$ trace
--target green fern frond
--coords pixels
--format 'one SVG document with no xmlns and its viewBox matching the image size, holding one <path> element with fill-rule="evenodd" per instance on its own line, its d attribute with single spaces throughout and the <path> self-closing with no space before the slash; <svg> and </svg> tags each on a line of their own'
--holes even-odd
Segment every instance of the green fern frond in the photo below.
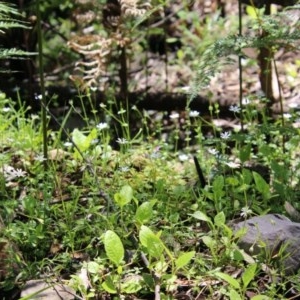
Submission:
<svg viewBox="0 0 300 300">
<path fill-rule="evenodd" d="M 208 86 L 212 77 L 214 77 L 221 69 L 225 65 L 232 63 L 232 56 L 244 55 L 242 51 L 245 48 L 255 48 L 259 49 L 263 48 L 276 49 L 282 48 L 288 51 L 294 51 L 300 49 L 300 21 L 292 17 L 288 9 L 275 15 L 261 17 L 260 22 L 256 22 L 249 24 L 249 34 L 244 36 L 232 35 L 219 40 L 212 44 L 204 53 L 198 63 L 195 78 L 191 88 L 190 102 L 204 88 Z M 262 35 L 258 34 L 263 31 L 268 34 Z M 288 25 L 292 20 L 293 26 Z"/>
<path fill-rule="evenodd" d="M 13 48 L 11 49 L 1 49 L 0 47 L 0 59 L 15 58 L 21 59 L 23 55 L 24 56 L 36 55 L 36 53 L 29 53 L 25 51 Z"/>
<path fill-rule="evenodd" d="M 0 2 L 0 31 L 2 34 L 3 32 L 1 29 L 22 28 L 26 29 L 31 28 L 28 26 L 28 22 L 23 21 L 19 19 L 23 17 L 21 13 L 17 10 L 13 4 L 11 4 L 4 2 Z"/>
<path fill-rule="evenodd" d="M 29 29 L 30 27 L 18 21 L 17 22 L 7 21 L 0 21 L 0 31 L 3 32 L 1 29 L 19 28 Z"/>
<path fill-rule="evenodd" d="M 0 2 L 0 18 L 1 20 L 1 16 L 13 15 L 21 17 L 23 15 L 19 12 L 14 4 L 9 3 L 1 1 Z"/>
</svg>

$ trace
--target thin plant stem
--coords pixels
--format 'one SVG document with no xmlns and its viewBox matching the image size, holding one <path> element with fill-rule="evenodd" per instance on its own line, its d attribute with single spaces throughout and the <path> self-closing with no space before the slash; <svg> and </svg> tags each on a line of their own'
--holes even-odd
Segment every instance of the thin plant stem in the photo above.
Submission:
<svg viewBox="0 0 300 300">
<path fill-rule="evenodd" d="M 242 87 L 243 77 L 242 58 L 242 56 L 240 53 L 238 58 L 239 72 L 239 98 L 240 114 L 240 118 L 241 130 L 243 133 L 244 129 L 244 122 L 243 117 L 244 119 L 243 112 L 243 91 Z M 239 0 L 239 35 L 241 38 L 242 34 L 242 7 L 241 0 Z"/>
<path fill-rule="evenodd" d="M 43 153 L 44 159 L 43 163 L 45 172 L 48 168 L 48 149 L 47 144 L 48 146 L 47 133 L 47 111 L 46 109 L 47 105 L 45 95 L 44 73 L 43 62 L 43 54 L 42 33 L 41 24 L 40 1 L 38 0 L 36 2 L 37 24 L 38 46 L 39 71 L 40 84 L 41 92 L 41 99 L 42 105 L 41 110 L 42 118 L 42 122 L 43 144 Z"/>
<path fill-rule="evenodd" d="M 279 74 L 276 62 L 273 55 L 273 59 L 274 69 L 275 71 L 278 88 L 279 96 L 280 109 L 281 119 L 281 124 L 283 128 L 285 125 L 284 114 L 283 109 L 283 105 L 282 88 L 279 79 Z M 282 140 L 282 146 L 283 154 L 285 151 L 285 136 L 283 133 Z"/>
</svg>

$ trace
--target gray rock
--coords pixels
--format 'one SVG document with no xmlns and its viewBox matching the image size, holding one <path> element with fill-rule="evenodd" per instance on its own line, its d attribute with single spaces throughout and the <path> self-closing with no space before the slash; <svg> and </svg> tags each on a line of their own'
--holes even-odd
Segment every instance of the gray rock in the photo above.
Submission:
<svg viewBox="0 0 300 300">
<path fill-rule="evenodd" d="M 248 220 L 235 224 L 233 229 L 236 231 L 244 227 L 248 230 L 246 233 L 238 242 L 239 247 L 250 254 L 257 254 L 261 253 L 266 255 L 266 257 L 277 257 L 282 265 L 280 266 L 286 274 L 291 274 L 297 272 L 300 267 L 300 223 L 293 222 L 283 215 L 275 214 L 268 214 L 263 216 L 254 217 Z"/>
<path fill-rule="evenodd" d="M 52 284 L 44 281 L 45 280 L 31 280 L 26 283 L 21 292 L 21 297 L 29 296 L 31 295 L 33 296 L 29 298 L 31 299 L 40 300 L 52 299 L 50 300 L 71 300 L 75 299 L 75 292 L 69 287 L 62 284 L 58 284 L 56 283 Z"/>
</svg>

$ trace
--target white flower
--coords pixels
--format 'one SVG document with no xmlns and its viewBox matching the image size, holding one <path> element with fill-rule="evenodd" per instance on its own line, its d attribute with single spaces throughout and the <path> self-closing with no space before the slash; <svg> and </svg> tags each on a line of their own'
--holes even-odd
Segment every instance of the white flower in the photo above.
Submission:
<svg viewBox="0 0 300 300">
<path fill-rule="evenodd" d="M 35 99 L 38 100 L 42 100 L 42 95 L 41 94 L 39 95 L 35 95 Z"/>
<path fill-rule="evenodd" d="M 179 118 L 179 113 L 173 113 L 170 115 L 170 119 L 175 119 Z"/>
<path fill-rule="evenodd" d="M 292 118 L 292 115 L 288 113 L 284 113 L 283 116 L 284 118 L 288 119 Z"/>
<path fill-rule="evenodd" d="M 150 158 L 155 159 L 160 158 L 161 157 L 161 153 L 159 152 L 154 152 L 150 154 Z"/>
<path fill-rule="evenodd" d="M 240 107 L 236 105 L 232 105 L 229 107 L 229 111 L 231 111 L 235 113 L 239 113 L 241 109 L 240 108 Z"/>
<path fill-rule="evenodd" d="M 214 148 L 210 148 L 209 150 L 208 148 L 208 152 L 213 155 L 218 155 L 219 153 L 219 151 L 218 150 Z"/>
<path fill-rule="evenodd" d="M 1 110 L 4 112 L 8 112 L 12 109 L 9 107 L 5 107 Z"/>
<path fill-rule="evenodd" d="M 127 166 L 122 166 L 124 167 L 120 167 L 119 170 L 119 171 L 124 172 L 124 173 L 129 171 L 131 169 Z"/>
<path fill-rule="evenodd" d="M 98 143 L 99 141 L 99 139 L 93 139 L 91 142 L 92 145 L 94 145 Z"/>
<path fill-rule="evenodd" d="M 118 111 L 118 114 L 122 114 L 126 113 L 126 110 L 124 109 L 120 109 L 122 110 Z"/>
<path fill-rule="evenodd" d="M 246 206 L 242 208 L 241 211 L 240 216 L 244 218 L 246 218 L 254 212 L 247 206 Z"/>
<path fill-rule="evenodd" d="M 108 128 L 108 124 L 104 122 L 100 122 L 97 126 L 96 124 L 96 128 L 100 130 L 100 131 L 104 129 Z"/>
<path fill-rule="evenodd" d="M 190 111 L 189 116 L 191 117 L 195 117 L 199 116 L 200 113 L 197 111 Z"/>
<path fill-rule="evenodd" d="M 97 91 L 98 88 L 94 86 L 90 86 L 91 91 L 93 92 Z"/>
<path fill-rule="evenodd" d="M 185 86 L 181 87 L 182 92 L 186 92 L 187 93 L 191 91 L 191 87 L 189 86 Z"/>
<path fill-rule="evenodd" d="M 116 141 L 117 143 L 122 144 L 126 144 L 129 142 L 124 138 L 118 138 Z"/>
<path fill-rule="evenodd" d="M 179 156 L 179 160 L 181 161 L 185 161 L 188 160 L 189 156 L 188 158 L 188 155 L 184 154 L 180 154 Z"/>
<path fill-rule="evenodd" d="M 224 133 L 223 131 L 220 135 L 221 138 L 225 140 L 230 138 L 231 134 L 230 132 L 226 131 Z"/>
<path fill-rule="evenodd" d="M 35 114 L 31 114 L 31 119 L 33 120 L 37 120 L 41 117 L 40 116 Z"/>
<path fill-rule="evenodd" d="M 243 98 L 242 100 L 242 104 L 244 105 L 247 105 L 251 103 L 249 102 L 251 102 L 249 98 L 245 97 L 247 98 Z"/>
<path fill-rule="evenodd" d="M 46 160 L 46 159 L 43 154 L 39 154 L 37 155 L 33 158 L 37 161 L 42 162 Z"/>
<path fill-rule="evenodd" d="M 65 142 L 63 145 L 66 147 L 71 147 L 73 144 L 70 142 Z"/>
<path fill-rule="evenodd" d="M 26 175 L 26 172 L 20 169 L 14 169 L 13 167 L 9 166 L 4 166 L 3 168 L 3 172 L 4 176 L 7 181 L 10 181 L 16 178 L 23 177 Z"/>
<path fill-rule="evenodd" d="M 239 168 L 240 167 L 240 163 L 238 163 L 230 161 L 231 162 L 226 162 L 226 165 L 229 166 L 229 167 L 234 169 L 235 168 Z"/>
</svg>

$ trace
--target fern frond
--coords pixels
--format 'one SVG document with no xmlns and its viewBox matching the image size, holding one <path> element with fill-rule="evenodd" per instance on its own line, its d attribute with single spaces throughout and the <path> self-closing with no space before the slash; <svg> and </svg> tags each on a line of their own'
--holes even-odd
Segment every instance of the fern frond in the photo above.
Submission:
<svg viewBox="0 0 300 300">
<path fill-rule="evenodd" d="M 23 15 L 19 12 L 14 4 L 9 3 L 1 1 L 0 2 L 0 19 L 2 15 L 3 16 L 12 15 L 18 16 L 22 16 Z"/>
<path fill-rule="evenodd" d="M 119 1 L 121 8 L 122 15 L 125 17 L 138 17 L 142 16 L 151 8 L 151 4 L 147 1 L 143 1 L 145 2 L 142 4 L 140 4 L 138 0 L 119 0 Z"/>
<path fill-rule="evenodd" d="M 11 49 L 1 49 L 0 47 L 0 59 L 4 59 L 11 58 L 21 59 L 23 56 L 27 56 L 36 55 L 36 53 L 28 53 L 28 52 L 13 48 Z"/>
<path fill-rule="evenodd" d="M 3 32 L 1 29 L 20 28 L 29 29 L 28 22 L 23 21 L 9 16 L 14 16 L 19 18 L 23 17 L 21 13 L 17 10 L 13 4 L 11 4 L 4 2 L 0 2 L 0 31 L 2 34 Z"/>
<path fill-rule="evenodd" d="M 30 27 L 17 21 L 18 22 L 4 21 L 0 21 L 0 31 L 3 32 L 1 29 L 19 28 L 29 29 Z"/>
<path fill-rule="evenodd" d="M 256 21 L 248 25 L 250 29 L 248 35 L 242 36 L 232 35 L 217 41 L 207 48 L 198 63 L 195 78 L 191 88 L 191 95 L 190 102 L 204 88 L 210 83 L 211 78 L 215 76 L 221 69 L 225 65 L 232 63 L 231 56 L 244 55 L 242 51 L 245 48 L 260 48 L 277 49 L 282 48 L 288 51 L 294 51 L 300 49 L 300 23 L 299 18 L 292 17 L 290 10 L 286 10 L 275 15 L 267 16 L 263 16 L 259 23 Z M 261 30 L 267 33 L 264 37 L 260 35 Z M 289 24 L 292 22 L 292 26 Z"/>
</svg>

